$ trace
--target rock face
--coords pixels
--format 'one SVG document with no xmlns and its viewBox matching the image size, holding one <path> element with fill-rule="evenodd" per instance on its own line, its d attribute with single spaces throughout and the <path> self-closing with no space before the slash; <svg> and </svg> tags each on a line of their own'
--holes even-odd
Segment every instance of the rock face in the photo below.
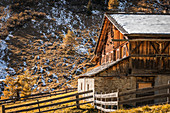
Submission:
<svg viewBox="0 0 170 113">
<path fill-rule="evenodd" d="M 0 79 L 4 79 L 7 74 L 8 74 L 6 70 L 7 66 L 6 62 L 4 60 L 5 55 L 6 57 L 7 49 L 7 45 L 5 41 L 1 40 L 0 41 Z"/>
<path fill-rule="evenodd" d="M 86 14 L 78 13 L 74 13 L 66 8 L 69 8 L 66 1 L 60 0 L 51 5 L 49 2 L 38 3 L 36 7 L 32 6 L 27 7 L 27 9 L 18 10 L 15 12 L 12 8 L 11 10 L 8 3 L 7 6 L 9 7 L 2 7 L 2 12 L 5 11 L 5 20 L 0 20 L 0 24 L 4 25 L 2 30 L 0 27 L 0 33 L 5 30 L 9 32 L 5 35 L 3 39 L 6 39 L 6 45 L 8 47 L 8 51 L 4 57 L 0 59 L 0 65 L 2 64 L 5 68 L 3 69 L 0 67 L 0 73 L 5 69 L 7 70 L 8 74 L 16 76 L 24 73 L 25 70 L 29 70 L 32 76 L 38 76 L 37 83 L 39 91 L 52 90 L 55 88 L 63 88 L 67 86 L 70 87 L 77 87 L 77 81 L 76 75 L 80 74 L 86 71 L 86 67 L 94 66 L 94 64 L 88 63 L 91 59 L 94 48 L 99 30 L 100 21 L 102 20 L 102 13 L 94 14 L 91 16 L 87 16 Z M 66 48 L 63 45 L 63 39 L 69 28 L 72 32 L 73 31 L 76 44 L 74 44 L 70 47 Z M 7 49 L 3 49 L 0 45 L 0 53 L 5 52 Z M 0 13 L 0 17 L 4 15 Z M 4 23 L 7 22 L 7 24 Z"/>
</svg>

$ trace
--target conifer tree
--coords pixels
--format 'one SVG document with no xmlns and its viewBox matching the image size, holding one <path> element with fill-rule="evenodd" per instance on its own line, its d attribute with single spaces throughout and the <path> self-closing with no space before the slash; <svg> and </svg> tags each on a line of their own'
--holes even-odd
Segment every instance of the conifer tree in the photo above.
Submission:
<svg viewBox="0 0 170 113">
<path fill-rule="evenodd" d="M 68 31 L 64 38 L 63 37 L 63 42 L 64 46 L 67 50 L 71 49 L 72 52 L 74 46 L 78 44 L 77 43 L 75 39 L 75 35 L 72 31 L 68 30 Z"/>
<path fill-rule="evenodd" d="M 87 14 L 90 15 L 92 14 L 91 10 L 92 12 L 92 5 L 91 0 L 89 0 L 88 4 L 87 5 Z"/>
<path fill-rule="evenodd" d="M 25 74 L 23 75 L 18 75 L 17 77 L 7 76 L 4 82 L 7 86 L 5 88 L 3 92 L 4 95 L 1 97 L 4 99 L 10 98 L 14 98 L 18 99 L 20 96 L 24 96 L 29 95 L 34 91 L 32 90 L 36 90 L 37 89 L 33 89 L 33 86 L 36 82 L 36 77 L 32 77 L 28 72 L 29 71 L 25 71 Z"/>
<path fill-rule="evenodd" d="M 108 8 L 109 10 L 114 9 L 118 9 L 119 3 L 119 1 L 117 0 L 109 0 L 108 4 Z"/>
</svg>

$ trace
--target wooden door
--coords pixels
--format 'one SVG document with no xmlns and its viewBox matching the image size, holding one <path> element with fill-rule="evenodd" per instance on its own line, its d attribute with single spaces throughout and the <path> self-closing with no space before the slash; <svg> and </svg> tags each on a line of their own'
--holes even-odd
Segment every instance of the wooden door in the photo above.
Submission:
<svg viewBox="0 0 170 113">
<path fill-rule="evenodd" d="M 154 86 L 154 79 L 156 78 L 152 77 L 137 77 L 136 79 L 137 85 L 137 89 L 140 89 L 152 87 Z M 154 104 L 154 100 L 148 100 L 150 101 L 137 102 L 136 104 L 137 106 L 141 106 L 150 104 Z M 154 92 L 153 91 L 151 92 L 141 94 L 137 94 L 136 97 L 142 97 L 147 96 L 154 95 Z"/>
</svg>

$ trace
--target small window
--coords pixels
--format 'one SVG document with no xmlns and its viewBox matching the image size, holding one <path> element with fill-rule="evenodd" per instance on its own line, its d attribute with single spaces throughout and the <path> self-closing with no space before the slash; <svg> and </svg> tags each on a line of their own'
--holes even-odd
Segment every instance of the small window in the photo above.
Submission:
<svg viewBox="0 0 170 113">
<path fill-rule="evenodd" d="M 120 59 L 120 51 L 121 50 L 117 49 L 117 59 Z"/>
<path fill-rule="evenodd" d="M 111 61 L 115 60 L 113 58 L 113 50 L 111 53 Z"/>
<path fill-rule="evenodd" d="M 113 61 L 117 60 L 116 59 L 116 50 L 114 50 L 113 53 Z"/>
<path fill-rule="evenodd" d="M 126 46 L 123 46 L 123 57 L 126 57 Z"/>
<path fill-rule="evenodd" d="M 89 89 L 89 84 L 87 84 L 87 92 Z"/>
<path fill-rule="evenodd" d="M 106 62 L 105 61 L 105 55 L 102 55 L 102 63 Z"/>
<path fill-rule="evenodd" d="M 83 85 L 81 82 L 81 91 L 83 88 L 82 89 Z"/>
<path fill-rule="evenodd" d="M 106 58 L 106 62 L 110 61 L 109 60 L 109 55 L 107 53 Z"/>
</svg>

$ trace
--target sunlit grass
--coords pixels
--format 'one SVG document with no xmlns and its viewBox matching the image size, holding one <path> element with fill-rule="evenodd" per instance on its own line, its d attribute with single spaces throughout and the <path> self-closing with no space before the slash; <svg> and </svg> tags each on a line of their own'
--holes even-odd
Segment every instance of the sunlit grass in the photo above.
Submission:
<svg viewBox="0 0 170 113">
<path fill-rule="evenodd" d="M 111 113 L 166 113 L 170 112 L 170 104 L 166 104 L 164 105 L 159 105 L 155 106 L 157 105 L 151 106 L 147 106 L 135 108 L 127 110 L 121 109 Z"/>
</svg>

